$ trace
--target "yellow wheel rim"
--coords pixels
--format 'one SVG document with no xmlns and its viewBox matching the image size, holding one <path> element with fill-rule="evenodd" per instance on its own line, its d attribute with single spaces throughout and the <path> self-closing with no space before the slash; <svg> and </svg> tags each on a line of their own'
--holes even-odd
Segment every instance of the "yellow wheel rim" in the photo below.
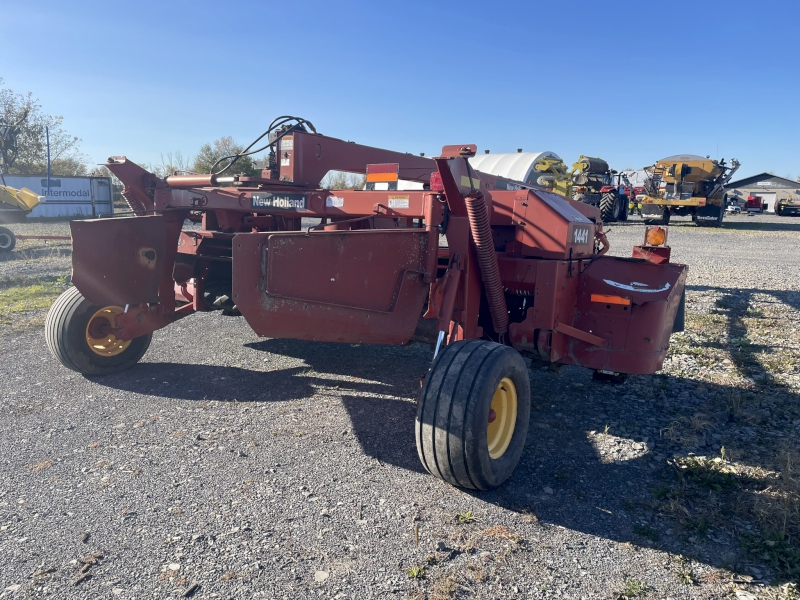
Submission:
<svg viewBox="0 0 800 600">
<path fill-rule="evenodd" d="M 122 308 L 118 306 L 108 306 L 97 311 L 90 319 L 86 328 L 86 341 L 90 349 L 95 353 L 101 356 L 109 357 L 118 355 L 127 349 L 131 342 L 130 340 L 121 340 L 116 337 L 113 332 L 116 328 L 116 317 L 124 312 Z"/>
<path fill-rule="evenodd" d="M 494 393 L 490 409 L 487 439 L 489 455 L 493 459 L 499 459 L 506 451 L 513 437 L 516 422 L 518 407 L 518 399 L 515 386 L 510 378 L 503 378 L 498 385 Z"/>
</svg>

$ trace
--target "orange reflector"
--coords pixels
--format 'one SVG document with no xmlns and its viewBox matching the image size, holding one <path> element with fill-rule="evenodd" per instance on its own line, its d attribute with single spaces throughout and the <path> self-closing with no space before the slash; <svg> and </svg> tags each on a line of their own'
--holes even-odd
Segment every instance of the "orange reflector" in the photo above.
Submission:
<svg viewBox="0 0 800 600">
<path fill-rule="evenodd" d="M 645 245 L 658 246 L 663 245 L 666 241 L 667 233 L 666 235 L 666 230 L 658 226 L 651 227 L 647 227 L 645 237 Z"/>
<path fill-rule="evenodd" d="M 631 300 L 620 296 L 597 294 L 591 294 L 591 301 L 600 303 L 622 305 L 628 306 L 631 304 Z"/>
<path fill-rule="evenodd" d="M 366 171 L 366 182 L 370 183 L 381 182 L 398 182 L 399 163 L 385 163 L 383 164 L 368 164 Z"/>
<path fill-rule="evenodd" d="M 366 181 L 371 183 L 378 182 L 394 182 L 398 181 L 398 173 L 368 173 L 367 176 Z"/>
</svg>

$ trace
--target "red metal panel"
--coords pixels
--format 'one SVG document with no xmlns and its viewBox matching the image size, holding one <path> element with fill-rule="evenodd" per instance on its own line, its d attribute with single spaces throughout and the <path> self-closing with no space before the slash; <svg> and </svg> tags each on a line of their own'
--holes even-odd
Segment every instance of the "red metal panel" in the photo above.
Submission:
<svg viewBox="0 0 800 600">
<path fill-rule="evenodd" d="M 101 306 L 159 302 L 158 288 L 166 253 L 166 222 L 164 216 L 143 216 L 137 217 L 76 221 L 70 223 L 73 241 L 73 282 L 83 295 L 94 304 Z"/>
<path fill-rule="evenodd" d="M 279 155 L 280 179 L 316 188 L 329 169 L 358 173 L 365 173 L 368 164 L 379 163 L 398 163 L 400 179 L 427 182 L 436 167 L 431 159 L 404 153 L 374 148 L 321 135 L 295 131 L 282 139 Z"/>
<path fill-rule="evenodd" d="M 513 215 L 513 224 L 516 228 L 514 243 L 508 245 L 507 250 L 516 254 L 546 258 L 576 258 L 593 255 L 595 224 L 575 208 L 561 196 L 542 190 L 528 190 L 524 197 L 518 191 L 491 191 L 491 197 L 495 206 L 502 205 L 509 207 Z M 504 211 L 495 211 L 495 216 L 492 221 L 492 225 L 507 225 L 502 216 Z"/>
<path fill-rule="evenodd" d="M 261 336 L 358 343 L 405 343 L 411 338 L 421 314 L 428 287 L 423 281 L 427 249 L 426 231 L 418 229 L 393 230 L 325 231 L 306 233 L 258 233 L 237 235 L 233 242 L 233 285 L 234 301 L 252 328 Z"/>
<path fill-rule="evenodd" d="M 661 368 L 668 346 L 673 324 L 685 283 L 686 271 L 684 265 L 655 265 L 647 262 L 605 257 L 594 260 L 579 276 L 577 307 L 572 325 L 578 329 L 592 333 L 606 340 L 610 347 L 604 349 L 576 339 L 570 340 L 564 362 L 594 369 L 602 369 L 633 374 L 654 372 Z M 620 295 L 631 299 L 631 306 L 605 304 L 590 301 L 592 294 Z"/>
<path fill-rule="evenodd" d="M 557 323 L 571 324 L 575 303 L 575 298 L 578 281 L 578 274 L 585 261 L 572 261 L 572 269 L 567 261 L 519 259 L 519 264 L 529 264 L 534 266 L 528 271 L 528 275 L 535 283 L 532 307 L 528 310 L 525 320 L 520 323 L 512 323 L 509 328 L 511 344 L 519 350 L 536 351 L 536 330 L 551 331 L 555 329 Z M 565 354 L 570 337 L 564 334 L 553 331 L 550 359 L 557 362 Z"/>
</svg>

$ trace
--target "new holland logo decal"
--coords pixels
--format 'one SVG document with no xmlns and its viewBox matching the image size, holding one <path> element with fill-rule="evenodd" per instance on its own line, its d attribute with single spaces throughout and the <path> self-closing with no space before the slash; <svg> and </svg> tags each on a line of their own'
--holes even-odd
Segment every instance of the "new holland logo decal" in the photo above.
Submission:
<svg viewBox="0 0 800 600">
<path fill-rule="evenodd" d="M 253 193 L 251 196 L 251 207 L 254 209 L 268 209 L 291 210 L 302 210 L 307 209 L 306 196 L 303 194 L 279 193 Z"/>
</svg>

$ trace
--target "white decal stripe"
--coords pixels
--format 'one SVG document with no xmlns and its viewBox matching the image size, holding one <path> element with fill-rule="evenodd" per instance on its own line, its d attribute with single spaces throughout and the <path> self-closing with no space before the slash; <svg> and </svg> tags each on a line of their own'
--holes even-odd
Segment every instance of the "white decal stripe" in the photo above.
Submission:
<svg viewBox="0 0 800 600">
<path fill-rule="evenodd" d="M 650 288 L 636 287 L 633 285 L 625 284 L 606 279 L 602 280 L 607 284 L 614 287 L 628 291 L 636 292 L 649 293 L 656 293 L 668 290 L 671 287 L 669 283 L 667 283 L 661 288 L 656 289 Z M 631 283 L 637 283 L 636 281 Z"/>
</svg>

